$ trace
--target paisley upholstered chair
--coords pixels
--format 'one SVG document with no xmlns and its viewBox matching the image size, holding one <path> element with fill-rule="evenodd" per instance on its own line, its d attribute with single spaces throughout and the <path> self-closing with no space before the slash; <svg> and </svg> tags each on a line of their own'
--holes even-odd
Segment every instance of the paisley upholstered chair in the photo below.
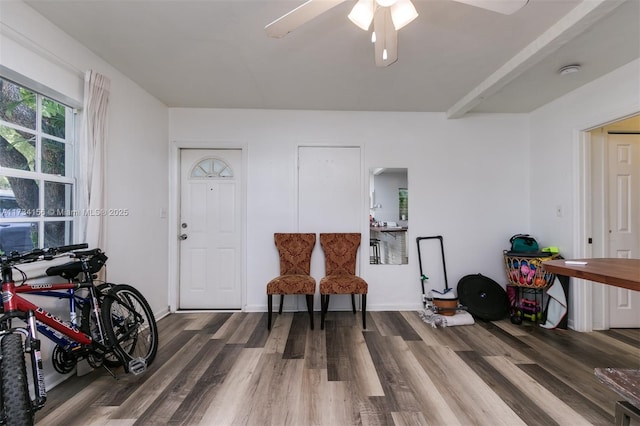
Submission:
<svg viewBox="0 0 640 426">
<path fill-rule="evenodd" d="M 305 295 L 310 319 L 310 328 L 314 328 L 313 308 L 316 283 L 315 279 L 310 276 L 310 269 L 311 255 L 316 242 L 316 233 L 274 233 L 274 240 L 279 253 L 280 265 L 280 275 L 270 281 L 267 285 L 268 309 L 268 329 L 271 329 L 272 316 L 273 294 L 280 295 L 279 314 L 282 314 L 284 295 Z"/>
<path fill-rule="evenodd" d="M 324 329 L 324 322 L 328 307 L 330 295 L 351 295 L 353 313 L 356 314 L 355 299 L 356 294 L 361 294 L 363 328 L 366 329 L 366 296 L 368 292 L 368 284 L 361 278 L 356 275 L 356 269 L 357 255 L 361 240 L 361 233 L 320 233 L 320 242 L 325 258 L 325 276 L 320 280 L 321 310 L 321 329 Z"/>
</svg>

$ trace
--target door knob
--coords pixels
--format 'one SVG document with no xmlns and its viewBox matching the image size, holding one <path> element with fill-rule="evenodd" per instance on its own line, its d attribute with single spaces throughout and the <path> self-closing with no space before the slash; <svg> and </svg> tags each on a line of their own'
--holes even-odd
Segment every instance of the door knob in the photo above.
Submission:
<svg viewBox="0 0 640 426">
<path fill-rule="evenodd" d="M 180 241 L 181 240 L 186 240 L 188 236 L 186 235 L 188 234 L 182 234 L 178 237 Z"/>
</svg>

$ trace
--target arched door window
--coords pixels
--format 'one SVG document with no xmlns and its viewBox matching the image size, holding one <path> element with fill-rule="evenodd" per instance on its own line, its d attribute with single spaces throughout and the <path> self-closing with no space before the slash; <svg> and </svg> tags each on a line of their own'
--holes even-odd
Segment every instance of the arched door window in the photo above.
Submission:
<svg viewBox="0 0 640 426">
<path fill-rule="evenodd" d="M 195 179 L 233 178 L 233 171 L 229 165 L 221 159 L 213 157 L 209 157 L 199 161 L 199 162 L 195 164 L 190 173 L 190 178 Z"/>
</svg>

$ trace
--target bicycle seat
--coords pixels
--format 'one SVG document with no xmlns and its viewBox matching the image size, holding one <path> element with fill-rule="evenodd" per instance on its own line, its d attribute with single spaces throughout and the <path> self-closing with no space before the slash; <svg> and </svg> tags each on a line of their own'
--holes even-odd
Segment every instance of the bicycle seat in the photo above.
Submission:
<svg viewBox="0 0 640 426">
<path fill-rule="evenodd" d="M 66 279 L 71 279 L 75 277 L 82 272 L 82 261 L 75 261 L 59 265 L 53 266 L 46 269 L 46 274 L 49 276 L 61 276 Z"/>
<path fill-rule="evenodd" d="M 74 278 L 83 271 L 83 266 L 82 261 L 77 260 L 60 265 L 50 267 L 45 271 L 48 276 L 61 276 L 66 279 L 70 279 Z M 92 256 L 87 262 L 88 272 L 95 274 L 104 266 L 106 261 L 108 258 L 105 254 L 98 249 L 85 252 L 75 252 L 77 256 Z"/>
</svg>

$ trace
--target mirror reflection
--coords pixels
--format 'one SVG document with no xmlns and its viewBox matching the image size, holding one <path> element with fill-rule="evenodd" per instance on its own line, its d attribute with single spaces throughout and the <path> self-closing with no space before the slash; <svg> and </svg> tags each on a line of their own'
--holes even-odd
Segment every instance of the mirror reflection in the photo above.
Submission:
<svg viewBox="0 0 640 426">
<path fill-rule="evenodd" d="M 408 264 L 407 246 L 408 214 L 408 181 L 406 168 L 370 168 L 369 180 L 370 213 L 369 217 L 370 225 L 370 241 L 369 252 L 371 264 Z"/>
</svg>

